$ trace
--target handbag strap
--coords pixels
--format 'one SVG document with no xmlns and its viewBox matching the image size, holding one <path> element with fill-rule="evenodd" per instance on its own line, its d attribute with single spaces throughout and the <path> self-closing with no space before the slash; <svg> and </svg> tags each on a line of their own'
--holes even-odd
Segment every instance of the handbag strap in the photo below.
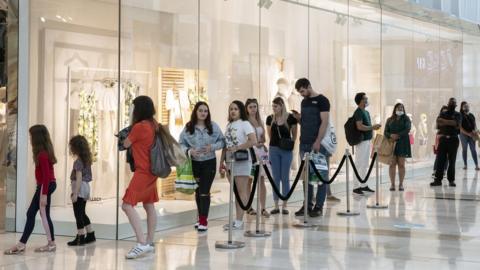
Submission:
<svg viewBox="0 0 480 270">
<path fill-rule="evenodd" d="M 280 130 L 280 126 L 277 121 L 273 122 L 276 124 L 277 134 L 279 135 L 279 139 L 283 139 L 283 136 L 282 138 L 279 128 Z"/>
</svg>

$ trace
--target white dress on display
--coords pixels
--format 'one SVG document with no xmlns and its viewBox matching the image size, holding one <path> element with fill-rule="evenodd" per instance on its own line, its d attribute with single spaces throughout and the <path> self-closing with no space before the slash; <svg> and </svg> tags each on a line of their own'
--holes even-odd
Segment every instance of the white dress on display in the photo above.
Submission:
<svg viewBox="0 0 480 270">
<path fill-rule="evenodd" d="M 178 140 L 181 132 L 183 128 L 182 111 L 181 113 L 180 102 L 176 97 L 172 89 L 168 89 L 170 90 L 167 90 L 165 104 L 166 108 L 169 112 L 169 117 L 168 124 L 169 130 L 171 134 L 174 138 Z M 188 97 L 187 95 L 187 99 L 188 101 Z"/>
</svg>

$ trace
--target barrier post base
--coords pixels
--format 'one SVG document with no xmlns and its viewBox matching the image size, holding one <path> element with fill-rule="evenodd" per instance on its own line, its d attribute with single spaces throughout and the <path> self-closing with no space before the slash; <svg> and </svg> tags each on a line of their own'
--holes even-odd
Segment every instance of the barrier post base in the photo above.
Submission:
<svg viewBox="0 0 480 270">
<path fill-rule="evenodd" d="M 359 212 L 347 211 L 341 211 L 336 213 L 338 214 L 336 215 L 341 216 L 357 216 L 361 214 Z"/>
<path fill-rule="evenodd" d="M 302 228 L 307 228 L 312 227 L 314 226 L 310 223 L 306 222 L 300 222 L 295 224 L 294 223 L 293 227 Z"/>
<path fill-rule="evenodd" d="M 245 237 L 252 237 L 256 238 L 267 237 L 271 236 L 271 232 L 264 231 L 260 230 L 253 230 L 251 231 L 246 231 L 244 234 Z"/>
<path fill-rule="evenodd" d="M 381 205 L 377 203 L 372 205 L 367 205 L 367 208 L 372 209 L 388 209 L 388 206 L 386 205 Z"/>
<path fill-rule="evenodd" d="M 218 241 L 215 243 L 215 247 L 221 249 L 237 249 L 245 247 L 245 243 L 244 242 L 236 241 Z"/>
</svg>

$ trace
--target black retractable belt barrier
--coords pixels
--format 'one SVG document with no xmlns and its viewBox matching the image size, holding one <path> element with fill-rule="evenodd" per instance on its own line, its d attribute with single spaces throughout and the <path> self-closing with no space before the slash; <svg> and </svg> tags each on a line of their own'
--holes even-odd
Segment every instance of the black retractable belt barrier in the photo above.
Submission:
<svg viewBox="0 0 480 270">
<path fill-rule="evenodd" d="M 249 199 L 246 205 L 244 205 L 242 200 L 238 192 L 235 182 L 235 177 L 232 177 L 234 186 L 234 192 L 236 200 L 240 207 L 245 211 L 249 210 L 251 207 L 253 203 L 254 196 L 256 191 L 257 183 L 259 176 L 259 172 L 260 170 L 259 165 L 255 165 L 255 168 L 253 185 L 252 191 L 250 195 Z"/>
<path fill-rule="evenodd" d="M 286 201 L 291 197 L 299 181 L 302 174 L 305 163 L 305 160 L 302 160 L 300 166 L 293 184 L 289 192 L 285 196 L 281 193 L 273 179 L 267 165 L 263 165 L 264 170 L 273 190 L 276 194 L 281 200 Z"/>
<path fill-rule="evenodd" d="M 311 166 L 313 169 L 313 171 L 315 174 L 323 184 L 329 184 L 333 183 L 338 175 L 344 164 L 347 158 L 348 157 L 344 156 L 341 161 L 336 171 L 332 177 L 329 181 L 323 179 L 323 178 L 320 173 L 315 166 L 315 164 L 311 159 L 310 162 Z"/>
<path fill-rule="evenodd" d="M 353 159 L 351 155 L 349 157 L 350 162 L 352 165 L 353 170 L 356 176 L 358 181 L 363 184 L 367 182 L 369 178 L 376 160 L 377 156 L 377 152 L 375 152 L 372 158 L 372 160 L 366 176 L 364 179 L 361 178 L 356 167 Z"/>
</svg>

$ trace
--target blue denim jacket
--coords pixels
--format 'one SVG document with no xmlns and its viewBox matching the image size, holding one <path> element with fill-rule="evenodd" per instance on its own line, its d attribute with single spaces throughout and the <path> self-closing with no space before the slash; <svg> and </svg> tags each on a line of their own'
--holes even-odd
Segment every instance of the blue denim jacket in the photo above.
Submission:
<svg viewBox="0 0 480 270">
<path fill-rule="evenodd" d="M 191 134 L 184 128 L 180 135 L 179 142 L 184 152 L 191 148 L 201 148 L 208 145 L 211 145 L 211 151 L 207 153 L 203 154 L 196 158 L 192 157 L 193 160 L 198 161 L 202 161 L 209 160 L 215 158 L 215 151 L 223 149 L 225 146 L 225 139 L 221 130 L 216 123 L 212 122 L 213 133 L 208 135 L 208 128 L 200 129 L 196 127 L 194 134 Z"/>
</svg>

